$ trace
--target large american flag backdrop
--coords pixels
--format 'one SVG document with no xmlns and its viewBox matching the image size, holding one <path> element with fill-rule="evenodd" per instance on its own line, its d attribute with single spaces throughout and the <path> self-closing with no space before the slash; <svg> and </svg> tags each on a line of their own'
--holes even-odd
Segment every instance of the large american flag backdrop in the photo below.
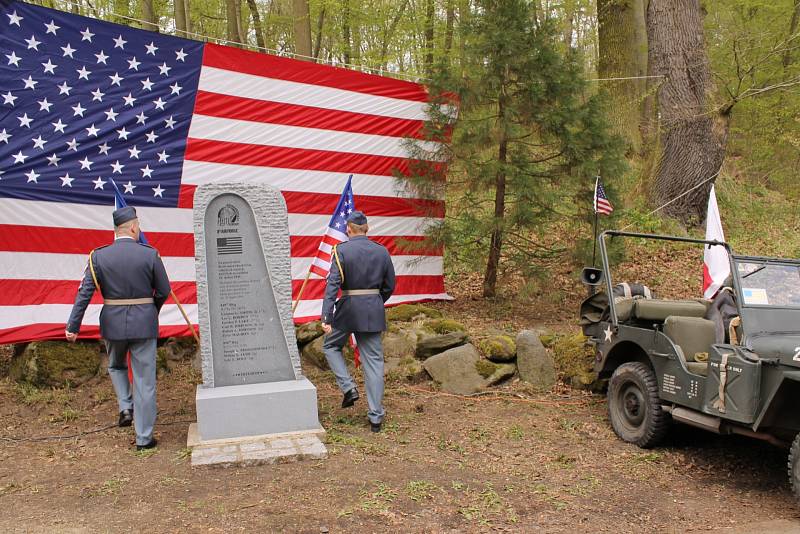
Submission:
<svg viewBox="0 0 800 534">
<path fill-rule="evenodd" d="M 423 124 L 428 94 L 419 84 L 139 30 L 19 2 L 0 1 L 0 311 L 0 343 L 61 337 L 90 250 L 112 241 L 111 218 L 114 202 L 112 178 L 129 204 L 137 207 L 143 230 L 163 258 L 175 292 L 195 323 L 197 316 L 191 204 L 195 187 L 208 182 L 236 180 L 273 185 L 282 191 L 288 206 L 294 295 L 299 291 L 347 177 L 351 174 L 356 205 L 369 216 L 372 237 L 389 248 L 398 274 L 396 292 L 388 304 L 446 298 L 441 249 L 408 251 L 407 242 L 422 241 L 426 223 L 444 216 L 444 201 L 415 199 L 402 192 L 392 174 L 407 168 L 405 138 L 417 136 Z M 312 276 L 294 316 L 299 323 L 319 316 L 325 281 Z M 175 304 L 169 300 L 160 313 L 161 336 L 190 334 Z M 85 316 L 82 335 L 97 336 L 101 298 L 96 295 Z"/>
</svg>

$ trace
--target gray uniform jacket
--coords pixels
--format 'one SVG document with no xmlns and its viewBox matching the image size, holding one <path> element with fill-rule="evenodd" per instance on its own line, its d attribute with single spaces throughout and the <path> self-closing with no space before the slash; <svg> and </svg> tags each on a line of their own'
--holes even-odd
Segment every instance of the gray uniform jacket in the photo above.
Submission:
<svg viewBox="0 0 800 534">
<path fill-rule="evenodd" d="M 336 329 L 349 332 L 380 332 L 386 330 L 384 304 L 391 296 L 395 288 L 395 272 L 389 253 L 386 248 L 364 236 L 354 236 L 348 241 L 336 246 L 344 277 L 343 281 L 336 259 L 332 257 L 322 309 L 322 322 L 330 324 Z M 351 296 L 343 296 L 336 301 L 339 289 L 378 289 L 380 294 Z"/>
<path fill-rule="evenodd" d="M 130 238 L 120 238 L 110 245 L 96 249 L 91 253 L 95 273 L 103 298 L 114 299 L 128 299 L 152 297 L 154 304 L 123 305 L 119 306 L 103 305 L 100 316 L 100 330 L 102 338 L 109 340 L 145 339 L 158 337 L 158 314 L 170 291 L 170 285 L 164 265 L 156 250 L 150 246 L 141 244 Z M 96 289 L 88 264 L 67 324 L 67 330 L 74 333 L 78 332 L 88 305 Z"/>
</svg>

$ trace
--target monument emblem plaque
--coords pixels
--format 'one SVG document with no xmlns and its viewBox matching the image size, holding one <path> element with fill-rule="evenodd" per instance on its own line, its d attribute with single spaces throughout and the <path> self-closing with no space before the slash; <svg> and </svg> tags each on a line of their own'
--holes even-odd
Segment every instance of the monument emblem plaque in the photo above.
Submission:
<svg viewBox="0 0 800 534">
<path fill-rule="evenodd" d="M 326 457 L 326 450 L 318 436 L 325 433 L 318 420 L 316 388 L 302 375 L 291 310 L 291 260 L 286 206 L 280 191 L 269 186 L 238 183 L 216 183 L 197 187 L 194 200 L 195 256 L 203 381 L 196 390 L 197 423 L 190 427 L 188 444 L 192 449 L 192 465 L 268 463 L 280 460 Z"/>
</svg>

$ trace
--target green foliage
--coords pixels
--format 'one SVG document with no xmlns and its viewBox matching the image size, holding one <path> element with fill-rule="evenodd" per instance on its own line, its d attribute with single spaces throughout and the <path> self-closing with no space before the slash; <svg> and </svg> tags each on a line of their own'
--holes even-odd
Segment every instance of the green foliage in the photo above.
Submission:
<svg viewBox="0 0 800 534">
<path fill-rule="evenodd" d="M 481 359 L 475 362 L 475 368 L 479 375 L 484 378 L 488 378 L 495 373 L 499 366 L 485 359 Z"/>
<path fill-rule="evenodd" d="M 420 304 L 403 304 L 386 309 L 386 317 L 388 321 L 397 322 L 407 322 L 419 317 L 428 318 L 440 318 L 442 315 L 440 311 Z"/>
<path fill-rule="evenodd" d="M 431 239 L 445 244 L 457 261 L 475 269 L 488 256 L 492 234 L 501 236 L 505 266 L 529 276 L 557 257 L 563 251 L 542 245 L 540 239 L 548 223 L 558 219 L 588 213 L 594 175 L 619 175 L 624 169 L 619 138 L 609 135 L 601 96 L 586 96 L 581 59 L 574 52 L 564 52 L 560 45 L 561 35 L 549 20 L 537 21 L 531 3 L 520 0 L 497 2 L 488 0 L 478 3 L 477 15 L 461 25 L 461 35 L 465 47 L 455 67 L 441 64 L 433 83 L 432 94 L 442 96 L 434 107 L 427 136 L 434 141 L 445 137 L 449 123 L 451 107 L 456 101 L 460 103 L 460 115 L 452 134 L 452 147 L 437 155 L 451 157 L 453 168 L 448 179 L 448 196 L 459 200 L 451 204 L 448 220 L 428 234 Z M 411 180 L 417 190 L 432 194 L 439 183 L 430 179 L 441 172 L 438 163 L 420 164 L 412 170 Z M 439 160 L 414 145 L 419 160 Z"/>
<path fill-rule="evenodd" d="M 467 330 L 463 324 L 451 319 L 439 318 L 441 319 L 432 319 L 424 322 L 423 327 L 431 332 L 438 334 L 446 334 L 459 331 L 464 332 Z"/>
</svg>

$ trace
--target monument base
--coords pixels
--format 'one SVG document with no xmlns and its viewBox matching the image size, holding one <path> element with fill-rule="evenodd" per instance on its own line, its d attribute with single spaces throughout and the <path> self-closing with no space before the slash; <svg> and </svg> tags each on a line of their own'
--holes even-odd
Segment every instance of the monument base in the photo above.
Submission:
<svg viewBox="0 0 800 534">
<path fill-rule="evenodd" d="M 319 438 L 326 432 L 322 429 L 299 432 L 293 432 L 213 440 L 202 440 L 199 435 L 197 423 L 192 423 L 189 428 L 187 446 L 192 449 L 191 466 L 215 465 L 220 467 L 231 466 L 245 466 L 297 461 L 304 459 L 323 459 L 327 457 L 327 450 Z"/>
<path fill-rule="evenodd" d="M 214 440 L 290 432 L 323 431 L 318 419 L 316 388 L 306 377 L 300 379 L 274 382 L 208 388 L 198 385 L 196 392 L 196 404 L 198 432 L 201 440 Z"/>
</svg>

